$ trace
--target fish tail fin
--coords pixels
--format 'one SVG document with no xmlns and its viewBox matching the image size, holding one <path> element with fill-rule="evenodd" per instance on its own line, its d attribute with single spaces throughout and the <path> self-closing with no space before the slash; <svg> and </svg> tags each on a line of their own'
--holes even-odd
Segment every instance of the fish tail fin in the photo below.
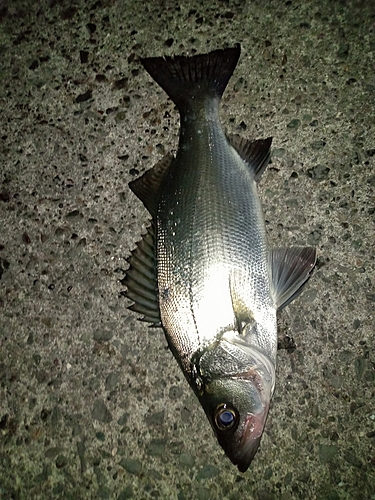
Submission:
<svg viewBox="0 0 375 500">
<path fill-rule="evenodd" d="M 238 61 L 240 54 L 240 45 L 236 44 L 233 48 L 222 49 L 213 51 L 207 54 L 202 54 L 189 57 L 185 56 L 142 58 L 141 62 L 145 69 L 152 77 L 163 89 L 176 105 L 181 114 L 190 107 L 192 102 L 200 103 L 208 98 L 221 97 L 232 74 Z"/>
</svg>

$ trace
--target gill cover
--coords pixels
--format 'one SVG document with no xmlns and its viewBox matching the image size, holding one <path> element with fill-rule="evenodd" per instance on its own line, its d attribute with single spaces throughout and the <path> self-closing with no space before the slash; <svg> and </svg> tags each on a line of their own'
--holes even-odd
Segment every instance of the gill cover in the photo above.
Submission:
<svg viewBox="0 0 375 500">
<path fill-rule="evenodd" d="M 250 346 L 240 341 L 235 344 L 222 338 L 193 358 L 193 377 L 192 386 L 210 422 L 219 443 L 231 461 L 242 472 L 246 471 L 258 449 L 268 412 L 270 400 L 274 389 L 275 369 L 273 364 L 262 350 L 254 346 Z"/>
</svg>

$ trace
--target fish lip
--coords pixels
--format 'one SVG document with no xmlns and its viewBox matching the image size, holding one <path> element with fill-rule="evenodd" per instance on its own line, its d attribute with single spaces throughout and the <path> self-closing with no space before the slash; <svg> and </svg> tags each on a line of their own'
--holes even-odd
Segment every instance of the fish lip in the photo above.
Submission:
<svg viewBox="0 0 375 500">
<path fill-rule="evenodd" d="M 245 472 L 249 467 L 259 447 L 268 413 L 269 405 L 268 403 L 261 413 L 254 414 L 252 413 L 248 414 L 245 421 L 244 427 L 238 449 L 235 456 L 231 458 L 233 464 L 236 465 L 240 472 Z"/>
</svg>

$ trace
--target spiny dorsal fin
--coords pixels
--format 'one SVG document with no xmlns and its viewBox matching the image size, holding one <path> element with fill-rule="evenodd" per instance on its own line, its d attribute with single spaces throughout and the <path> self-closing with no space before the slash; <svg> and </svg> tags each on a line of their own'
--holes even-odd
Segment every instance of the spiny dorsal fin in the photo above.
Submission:
<svg viewBox="0 0 375 500">
<path fill-rule="evenodd" d="M 270 158 L 270 149 L 273 137 L 251 141 L 230 133 L 227 137 L 230 143 L 248 166 L 253 173 L 257 183 L 259 181 L 269 162 Z"/>
<path fill-rule="evenodd" d="M 142 201 L 146 208 L 155 219 L 161 191 L 166 174 L 174 158 L 173 154 L 169 153 L 156 163 L 152 168 L 147 171 L 140 177 L 129 183 L 129 187 L 138 198 Z"/>
<path fill-rule="evenodd" d="M 271 272 L 271 292 L 276 306 L 278 310 L 282 309 L 297 297 L 310 276 L 316 262 L 316 249 L 312 247 L 292 247 L 290 248 L 276 248 L 271 250 L 269 256 L 269 260 Z"/>
<path fill-rule="evenodd" d="M 153 222 L 147 229 L 147 231 L 137 245 L 127 260 L 130 266 L 121 282 L 127 289 L 125 293 L 126 297 L 134 302 L 129 309 L 144 315 L 140 320 L 152 323 L 155 326 L 160 326 L 160 314 L 157 287 L 157 276 L 155 256 L 155 232 Z"/>
</svg>

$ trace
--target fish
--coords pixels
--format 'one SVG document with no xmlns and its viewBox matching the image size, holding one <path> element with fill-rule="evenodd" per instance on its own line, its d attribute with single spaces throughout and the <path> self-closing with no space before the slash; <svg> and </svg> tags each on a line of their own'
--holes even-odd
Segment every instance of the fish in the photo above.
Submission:
<svg viewBox="0 0 375 500">
<path fill-rule="evenodd" d="M 223 450 L 241 473 L 248 469 L 259 447 L 275 386 L 277 342 L 277 312 L 294 300 L 310 277 L 316 262 L 316 248 L 310 247 L 270 248 L 267 241 L 263 211 L 256 187 L 269 162 L 272 138 L 250 140 L 225 133 L 219 118 L 220 100 L 239 60 L 241 47 L 237 45 L 191 56 L 146 57 L 139 59 L 144 68 L 166 93 L 176 106 L 181 116 L 178 147 L 175 155 L 169 153 L 138 178 L 129 183 L 129 187 L 144 205 L 151 217 L 146 232 L 128 258 L 129 267 L 122 282 L 126 287 L 125 296 L 133 302 L 128 308 L 142 316 L 138 319 L 163 329 L 169 346 L 191 388 L 197 397 Z"/>
</svg>

